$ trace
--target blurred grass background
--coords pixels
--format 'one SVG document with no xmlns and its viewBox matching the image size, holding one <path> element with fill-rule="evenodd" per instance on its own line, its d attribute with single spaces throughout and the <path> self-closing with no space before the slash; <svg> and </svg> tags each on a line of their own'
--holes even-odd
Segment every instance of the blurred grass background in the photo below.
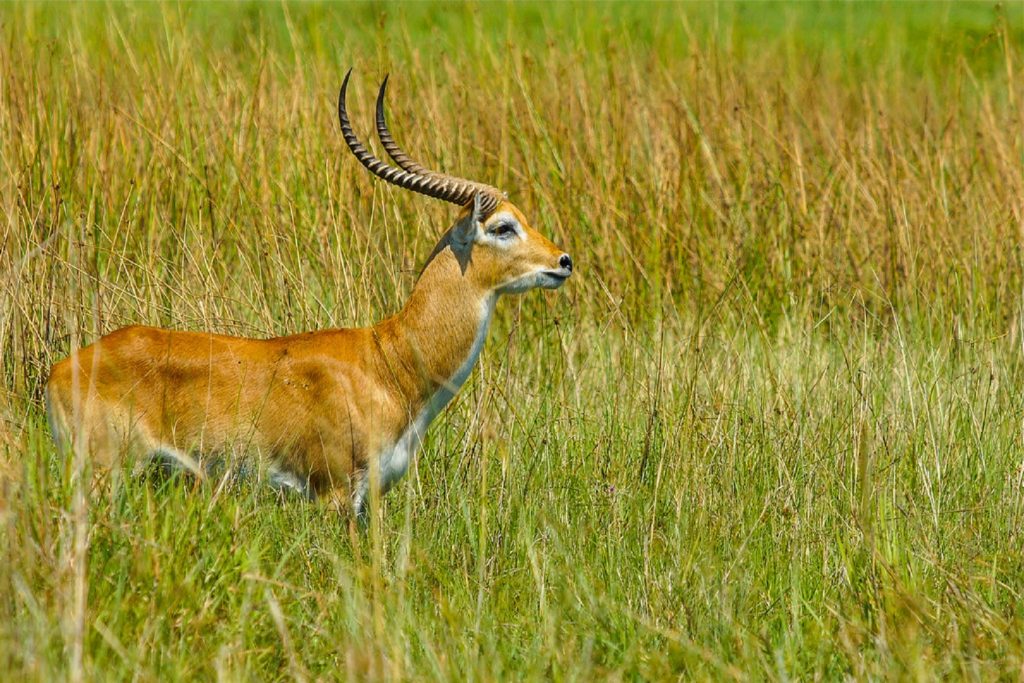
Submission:
<svg viewBox="0 0 1024 683">
<path fill-rule="evenodd" d="M 0 356 L 4 384 L 0 396 L 0 666 L 8 678 L 451 679 L 1018 677 L 1024 665 L 1021 539 L 1024 505 L 1021 246 L 1024 229 L 1024 8 L 1018 3 L 830 3 L 727 4 L 14 4 L 0 6 Z M 480 365 L 456 404 L 434 425 L 412 473 L 386 498 L 380 524 L 352 543 L 338 519 L 315 505 L 281 504 L 263 490 L 188 489 L 129 481 L 75 509 L 68 465 L 53 453 L 42 412 L 41 388 L 51 363 L 118 326 L 139 323 L 258 336 L 370 323 L 398 309 L 453 209 L 372 181 L 344 149 L 333 110 L 341 76 L 355 66 L 351 109 L 358 129 L 369 138 L 376 85 L 390 71 L 390 119 L 400 141 L 426 164 L 504 187 L 537 227 L 573 254 L 579 272 L 562 292 L 504 301 Z"/>
</svg>

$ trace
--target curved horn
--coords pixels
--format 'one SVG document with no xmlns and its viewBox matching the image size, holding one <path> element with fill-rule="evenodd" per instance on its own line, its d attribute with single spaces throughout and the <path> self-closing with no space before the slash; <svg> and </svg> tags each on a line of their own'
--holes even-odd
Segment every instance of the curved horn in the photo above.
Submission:
<svg viewBox="0 0 1024 683">
<path fill-rule="evenodd" d="M 409 172 L 419 174 L 433 174 L 433 172 L 414 161 L 394 140 L 387 126 L 384 109 L 384 101 L 389 75 L 386 75 L 380 86 L 376 104 L 376 126 L 379 138 L 386 152 L 399 167 Z"/>
<path fill-rule="evenodd" d="M 382 179 L 403 188 L 462 206 L 469 204 L 477 194 L 481 194 L 483 200 L 481 208 L 488 213 L 494 209 L 503 196 L 497 189 L 490 186 L 439 173 L 431 173 L 411 160 L 394 145 L 403 156 L 403 162 L 408 161 L 415 165 L 412 169 L 393 167 L 377 158 L 363 145 L 354 132 L 348 117 L 346 107 L 347 88 L 352 69 L 348 69 L 339 96 L 338 109 L 339 119 L 343 136 L 350 150 L 365 168 Z"/>
<path fill-rule="evenodd" d="M 408 172 L 423 176 L 442 179 L 457 184 L 465 184 L 473 189 L 474 194 L 481 194 L 480 210 L 486 215 L 492 212 L 504 197 L 504 193 L 492 186 L 460 178 L 428 169 L 411 158 L 395 141 L 388 128 L 384 111 L 384 102 L 389 75 L 385 75 L 379 90 L 376 106 L 376 126 L 379 138 L 386 152 L 399 167 Z"/>
<path fill-rule="evenodd" d="M 481 201 L 479 206 L 484 215 L 490 214 L 497 206 L 504 197 L 504 193 L 492 186 L 460 178 L 428 169 L 414 160 L 396 143 L 387 126 L 384 110 L 384 102 L 389 75 L 386 75 L 380 87 L 376 105 L 376 126 L 379 138 L 386 152 L 402 169 L 415 174 L 437 178 L 441 178 L 454 183 L 465 184 L 473 188 L 475 194 L 482 194 Z"/>
</svg>

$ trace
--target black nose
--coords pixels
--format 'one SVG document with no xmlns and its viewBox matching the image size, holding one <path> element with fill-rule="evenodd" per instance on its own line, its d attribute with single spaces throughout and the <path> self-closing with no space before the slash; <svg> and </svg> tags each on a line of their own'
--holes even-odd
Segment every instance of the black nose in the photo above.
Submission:
<svg viewBox="0 0 1024 683">
<path fill-rule="evenodd" d="M 559 260 L 559 265 L 563 268 L 572 271 L 573 267 L 573 263 L 571 257 L 567 254 L 563 254 Z"/>
</svg>

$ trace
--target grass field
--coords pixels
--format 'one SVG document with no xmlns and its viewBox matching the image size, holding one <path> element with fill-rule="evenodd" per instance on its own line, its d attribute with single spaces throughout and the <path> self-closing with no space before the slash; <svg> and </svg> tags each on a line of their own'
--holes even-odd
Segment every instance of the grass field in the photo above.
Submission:
<svg viewBox="0 0 1024 683">
<path fill-rule="evenodd" d="M 550 679 L 1018 678 L 1024 674 L 1024 252 L 1024 10 L 1020 4 L 477 4 L 461 5 L 23 4 L 0 6 L 0 670 L 5 680 Z M 479 367 L 454 405 L 435 423 L 410 475 L 385 498 L 366 534 L 350 538 L 344 521 L 316 504 L 281 502 L 265 490 L 129 481 L 87 492 L 49 442 L 40 393 L 52 362 L 129 322 L 261 336 L 374 322 L 399 308 L 453 208 L 372 181 L 343 147 L 333 108 L 341 76 L 355 66 L 350 105 L 359 132 L 368 137 L 377 83 L 390 71 L 390 115 L 399 140 L 429 164 L 506 188 L 538 228 L 572 253 L 578 273 L 561 292 L 504 300 Z"/>
</svg>

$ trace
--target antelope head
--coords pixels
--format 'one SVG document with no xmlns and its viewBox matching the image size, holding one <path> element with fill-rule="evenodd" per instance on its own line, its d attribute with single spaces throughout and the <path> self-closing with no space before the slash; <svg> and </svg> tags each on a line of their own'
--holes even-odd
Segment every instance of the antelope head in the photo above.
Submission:
<svg viewBox="0 0 1024 683">
<path fill-rule="evenodd" d="M 354 133 L 347 114 L 346 96 L 351 70 L 346 75 L 339 95 L 338 110 L 342 133 L 349 148 L 363 166 L 376 176 L 394 185 L 460 206 L 462 210 L 456 221 L 442 237 L 427 261 L 427 265 L 445 249 L 451 249 L 461 268 L 463 276 L 472 280 L 480 288 L 498 294 L 520 293 L 536 288 L 556 289 L 566 281 L 573 271 L 573 263 L 570 256 L 530 226 L 522 212 L 507 199 L 505 193 L 489 185 L 429 170 L 410 158 L 395 141 L 388 128 L 384 112 L 384 101 L 387 84 L 387 76 L 380 87 L 376 108 L 376 128 L 383 147 L 397 166 L 383 162 L 370 153 Z"/>
</svg>

